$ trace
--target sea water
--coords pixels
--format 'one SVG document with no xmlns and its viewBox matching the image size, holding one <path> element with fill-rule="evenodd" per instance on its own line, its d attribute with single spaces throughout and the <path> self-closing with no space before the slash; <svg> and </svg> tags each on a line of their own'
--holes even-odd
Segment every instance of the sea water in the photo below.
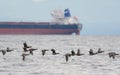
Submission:
<svg viewBox="0 0 120 75">
<path fill-rule="evenodd" d="M 14 49 L 15 50 L 11 52 L 7 52 L 3 57 L 2 52 L 0 52 L 0 75 L 120 75 L 120 55 L 117 55 L 115 59 L 109 58 L 108 54 L 109 52 L 113 52 L 120 53 L 120 36 L 87 36 L 69 35 L 0 35 L 0 50 L 5 50 L 8 46 L 10 49 Z M 23 43 L 25 42 L 30 46 L 32 46 L 32 48 L 36 48 L 39 49 L 35 51 L 34 50 L 33 55 L 26 56 L 25 61 L 22 60 L 22 56 L 21 56 L 23 52 Z M 74 56 L 70 57 L 68 62 L 65 61 L 65 56 L 63 56 L 67 53 L 70 53 L 71 50 L 74 50 L 76 53 L 79 48 L 82 54 L 83 53 L 85 54 L 81 56 Z M 106 52 L 99 54 L 91 56 L 89 54 L 89 50 L 92 49 L 95 53 L 98 49 L 98 48 L 102 48 L 100 49 Z M 61 53 L 58 55 L 52 55 L 51 49 L 54 48 L 57 52 Z M 47 49 L 50 50 L 46 52 L 45 56 L 42 56 L 41 50 L 43 49 Z"/>
</svg>

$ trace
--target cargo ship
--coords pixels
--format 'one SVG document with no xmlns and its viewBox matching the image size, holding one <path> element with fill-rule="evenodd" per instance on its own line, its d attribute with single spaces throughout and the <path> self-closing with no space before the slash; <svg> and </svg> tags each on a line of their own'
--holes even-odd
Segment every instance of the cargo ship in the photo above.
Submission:
<svg viewBox="0 0 120 75">
<path fill-rule="evenodd" d="M 78 17 L 72 17 L 69 9 L 68 8 L 63 11 L 61 10 L 56 9 L 58 10 L 53 10 L 51 13 L 52 18 L 53 16 L 53 20 L 50 22 L 0 22 L 0 34 L 71 34 L 75 33 L 75 34 L 79 35 L 82 28 L 82 24 L 80 23 L 79 22 L 77 18 Z"/>
</svg>

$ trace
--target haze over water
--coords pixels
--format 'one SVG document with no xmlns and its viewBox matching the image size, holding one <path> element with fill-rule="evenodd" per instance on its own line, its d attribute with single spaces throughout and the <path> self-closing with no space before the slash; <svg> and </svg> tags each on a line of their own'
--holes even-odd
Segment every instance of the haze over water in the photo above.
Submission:
<svg viewBox="0 0 120 75">
<path fill-rule="evenodd" d="M 7 53 L 3 56 L 1 52 L 0 55 L 0 75 L 120 75 L 120 55 L 116 56 L 116 59 L 110 59 L 107 53 L 112 51 L 115 52 L 120 53 L 120 36 L 85 36 L 65 35 L 0 35 L 0 47 L 1 49 L 5 49 L 8 47 L 16 49 L 13 52 Z M 27 42 L 28 44 L 34 48 L 36 48 L 39 50 L 33 51 L 34 55 L 27 56 L 25 61 L 22 60 L 23 46 L 23 42 Z M 76 53 L 78 48 L 82 51 L 80 52 L 86 54 L 82 56 L 74 56 L 70 58 L 68 62 L 65 61 L 65 57 L 64 54 L 66 53 L 70 53 L 71 50 L 75 50 Z M 88 51 L 92 48 L 95 53 L 98 49 L 99 48 L 100 48 L 106 52 L 92 56 L 88 55 Z M 52 55 L 51 51 L 49 50 L 53 48 L 57 50 L 56 51 L 60 53 L 59 55 Z M 42 56 L 41 51 L 43 49 L 49 49 L 45 56 Z"/>
</svg>

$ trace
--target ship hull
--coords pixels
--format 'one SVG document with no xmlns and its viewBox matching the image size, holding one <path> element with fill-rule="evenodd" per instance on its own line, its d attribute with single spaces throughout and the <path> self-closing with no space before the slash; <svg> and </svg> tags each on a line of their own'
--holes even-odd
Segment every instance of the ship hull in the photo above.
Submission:
<svg viewBox="0 0 120 75">
<path fill-rule="evenodd" d="M 78 25 L 77 24 L 69 25 L 57 25 L 43 24 L 26 24 L 28 25 L 24 24 L 26 25 L 22 24 L 0 24 L 0 34 L 70 34 L 75 33 L 79 35 L 80 34 L 80 30 Z"/>
</svg>

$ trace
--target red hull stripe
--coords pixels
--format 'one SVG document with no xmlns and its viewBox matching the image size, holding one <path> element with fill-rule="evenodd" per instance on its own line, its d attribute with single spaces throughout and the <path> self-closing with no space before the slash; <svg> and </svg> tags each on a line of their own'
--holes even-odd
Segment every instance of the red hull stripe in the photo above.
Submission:
<svg viewBox="0 0 120 75">
<path fill-rule="evenodd" d="M 4 28 L 0 29 L 0 34 L 68 34 L 77 33 L 78 35 L 79 31 L 80 30 L 72 29 L 8 29 L 10 28 L 6 29 L 8 28 L 2 29 Z"/>
</svg>

